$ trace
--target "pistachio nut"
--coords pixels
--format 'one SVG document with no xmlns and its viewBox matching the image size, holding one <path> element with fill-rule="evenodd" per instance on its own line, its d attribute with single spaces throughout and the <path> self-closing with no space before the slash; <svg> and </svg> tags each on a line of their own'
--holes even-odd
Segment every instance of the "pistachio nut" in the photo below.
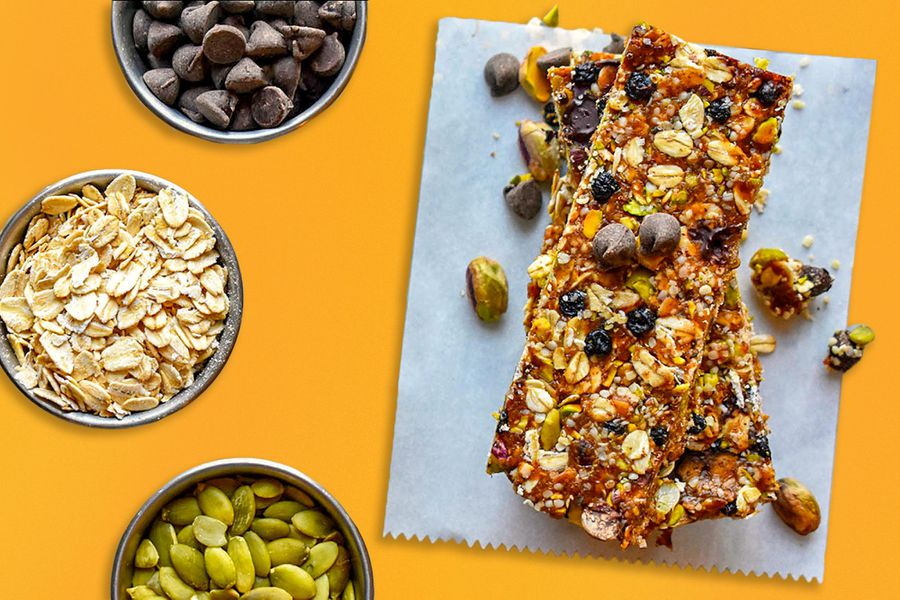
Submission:
<svg viewBox="0 0 900 600">
<path fill-rule="evenodd" d="M 170 555 L 172 564 L 180 579 L 197 590 L 207 590 L 209 587 L 209 578 L 207 574 L 204 559 L 204 555 L 198 550 L 189 546 L 181 544 L 176 544 L 171 547 Z"/>
<path fill-rule="evenodd" d="M 635 237 L 631 230 L 620 223 L 609 223 L 600 229 L 594 237 L 593 242 L 593 252 L 600 269 L 608 270 L 627 265 L 634 259 L 637 248 Z"/>
<path fill-rule="evenodd" d="M 185 497 L 176 499 L 169 503 L 162 509 L 161 518 L 165 521 L 179 527 L 187 525 L 193 522 L 194 518 L 202 513 L 197 499 L 192 497 Z"/>
<path fill-rule="evenodd" d="M 309 551 L 309 555 L 302 567 L 314 579 L 322 575 L 332 567 L 336 561 L 338 556 L 338 545 L 334 542 L 330 541 L 326 541 L 313 546 Z"/>
<path fill-rule="evenodd" d="M 552 450 L 556 445 L 560 435 L 561 430 L 560 419 L 560 414 L 559 410 L 554 408 L 548 412 L 541 427 L 540 437 L 541 445 L 544 450 Z"/>
<path fill-rule="evenodd" d="M 773 261 L 780 260 L 788 260 L 788 255 L 783 250 L 775 248 L 759 248 L 752 257 L 749 264 L 752 269 L 756 270 L 757 267 L 761 268 Z"/>
<path fill-rule="evenodd" d="M 231 529 L 231 535 L 242 535 L 248 530 L 256 514 L 256 508 L 255 495 L 251 487 L 246 485 L 238 488 L 233 492 L 231 500 L 234 512 L 234 517 Z"/>
<path fill-rule="evenodd" d="M 777 141 L 779 132 L 779 124 L 777 119 L 772 117 L 761 123 L 752 137 L 752 141 L 757 144 L 764 146 L 770 146 Z"/>
<path fill-rule="evenodd" d="M 524 120 L 519 123 L 519 144 L 520 150 L 530 172 L 535 180 L 542 182 L 550 179 L 559 166 L 560 160 L 559 146 L 555 131 L 546 123 L 529 120 Z"/>
<path fill-rule="evenodd" d="M 857 325 L 849 329 L 849 338 L 851 342 L 861 347 L 871 343 L 875 338 L 875 334 L 873 329 L 866 325 Z"/>
<path fill-rule="evenodd" d="M 209 516 L 201 515 L 196 517 L 192 525 L 193 533 L 197 541 L 205 546 L 220 547 L 224 546 L 227 542 L 226 536 L 227 526 L 222 522 Z"/>
<path fill-rule="evenodd" d="M 538 59 L 548 52 L 543 46 L 534 46 L 528 52 L 525 58 L 520 65 L 518 75 L 519 83 L 527 94 L 532 98 L 543 104 L 549 100 L 551 89 L 546 73 L 541 70 L 537 63 Z"/>
<path fill-rule="evenodd" d="M 516 176 L 503 190 L 504 198 L 507 204 L 519 217 L 530 220 L 534 218 L 540 210 L 542 203 L 542 192 L 539 185 L 529 173 L 528 175 Z"/>
<path fill-rule="evenodd" d="M 289 565 L 285 564 L 274 567 L 270 572 L 269 578 L 273 585 L 279 588 L 286 590 L 292 598 L 301 600 L 314 598 L 316 594 L 316 588 L 314 580 L 307 571 L 294 565 Z"/>
<path fill-rule="evenodd" d="M 295 597 L 287 591 L 278 587 L 257 587 L 241 596 L 241 600 L 291 600 Z M 312 596 L 308 596 L 310 599 Z"/>
<path fill-rule="evenodd" d="M 508 300 L 508 282 L 502 266 L 498 262 L 483 256 L 474 259 L 469 263 L 466 274 L 466 286 L 467 294 L 474 310 L 480 319 L 487 322 L 496 321 L 507 310 Z M 303 529 L 294 522 L 295 526 L 302 532 L 306 533 Z"/>
<path fill-rule="evenodd" d="M 148 539 L 143 539 L 139 545 L 135 556 L 134 565 L 140 569 L 149 569 L 155 567 L 159 560 L 159 554 L 152 542 Z"/>
<path fill-rule="evenodd" d="M 261 577 L 265 577 L 271 568 L 271 560 L 266 543 L 262 538 L 252 531 L 248 531 L 243 536 L 248 546 L 254 566 L 256 576 Z"/>
<path fill-rule="evenodd" d="M 820 511 L 819 506 L 812 492 L 801 483 L 793 478 L 783 478 L 778 481 L 779 485 L 773 507 L 783 522 L 800 535 L 807 535 L 817 529 L 820 523 Z"/>
<path fill-rule="evenodd" d="M 640 268 L 631 272 L 626 280 L 625 285 L 638 294 L 645 303 L 649 303 L 651 299 L 655 299 L 657 294 L 657 290 L 653 282 L 653 273 L 645 268 Z"/>
<path fill-rule="evenodd" d="M 277 566 L 283 564 L 288 564 L 301 565 L 307 557 L 309 552 L 306 544 L 299 540 L 287 537 L 269 541 L 266 546 L 272 566 Z"/>
<path fill-rule="evenodd" d="M 288 524 L 278 519 L 264 517 L 255 519 L 251 525 L 251 530 L 257 534 L 262 538 L 266 540 L 272 540 L 288 536 L 289 530 Z"/>
<path fill-rule="evenodd" d="M 652 257 L 660 257 L 670 255 L 677 247 L 681 236 L 681 226 L 677 218 L 667 213 L 655 213 L 647 216 L 643 219 L 639 228 L 640 251 L 642 255 Z"/>
<path fill-rule="evenodd" d="M 234 508 L 230 499 L 223 491 L 214 486 L 207 486 L 199 492 L 197 499 L 201 511 L 206 515 L 216 519 L 227 525 L 231 525 L 234 520 Z"/>
<path fill-rule="evenodd" d="M 520 66 L 519 60 L 513 55 L 506 53 L 500 53 L 491 57 L 484 66 L 484 78 L 489 88 L 491 95 L 495 97 L 504 96 L 514 91 L 519 85 L 518 73 Z"/>
</svg>

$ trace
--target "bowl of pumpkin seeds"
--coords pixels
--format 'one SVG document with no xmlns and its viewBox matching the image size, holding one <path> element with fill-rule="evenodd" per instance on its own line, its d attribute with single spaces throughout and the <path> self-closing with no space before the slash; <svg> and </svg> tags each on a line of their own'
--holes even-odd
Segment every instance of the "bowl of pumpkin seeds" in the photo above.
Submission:
<svg viewBox="0 0 900 600">
<path fill-rule="evenodd" d="M 131 521 L 121 539 L 115 556 L 111 584 L 111 598 L 115 600 L 371 600 L 374 596 L 372 569 L 365 543 L 349 515 L 330 493 L 308 476 L 283 464 L 257 459 L 239 458 L 221 460 L 197 466 L 175 477 L 145 503 Z"/>
</svg>

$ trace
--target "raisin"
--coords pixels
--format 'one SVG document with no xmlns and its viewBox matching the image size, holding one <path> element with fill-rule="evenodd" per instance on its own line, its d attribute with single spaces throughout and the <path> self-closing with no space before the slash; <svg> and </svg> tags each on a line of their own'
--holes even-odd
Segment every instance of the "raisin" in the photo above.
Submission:
<svg viewBox="0 0 900 600">
<path fill-rule="evenodd" d="M 771 459 L 771 453 L 767 436 L 763 435 L 759 435 L 750 447 L 751 450 L 763 458 L 767 459 Z"/>
<path fill-rule="evenodd" d="M 627 317 L 626 328 L 636 337 L 640 337 L 648 333 L 654 328 L 657 316 L 650 308 L 644 306 L 635 309 L 627 313 Z"/>
<path fill-rule="evenodd" d="M 656 88 L 656 86 L 651 79 L 649 75 L 639 72 L 633 72 L 626 83 L 625 88 L 626 95 L 633 100 L 638 101 L 646 100 L 652 95 Z"/>
<path fill-rule="evenodd" d="M 572 290 L 565 293 L 560 297 L 559 306 L 560 313 L 567 317 L 573 317 L 579 314 L 584 309 L 585 303 L 585 293 L 579 290 Z"/>
<path fill-rule="evenodd" d="M 807 280 L 813 284 L 808 293 L 812 298 L 826 292 L 830 289 L 833 283 L 833 279 L 826 269 L 819 267 L 804 265 L 800 271 L 800 275 L 807 278 Z"/>
<path fill-rule="evenodd" d="M 589 62 L 578 65 L 574 69 L 572 75 L 572 79 L 575 83 L 589 85 L 596 83 L 601 68 L 594 62 Z"/>
<path fill-rule="evenodd" d="M 706 429 L 707 425 L 705 418 L 701 415 L 697 413 L 692 413 L 692 424 L 687 430 L 688 435 L 696 435 L 702 432 Z"/>
<path fill-rule="evenodd" d="M 617 418 L 606 422 L 603 425 L 604 428 L 615 434 L 621 434 L 626 432 L 628 428 L 628 422 L 622 419 Z"/>
<path fill-rule="evenodd" d="M 610 353 L 612 349 L 612 341 L 608 332 L 601 328 L 592 331 L 585 336 L 584 352 L 589 356 L 593 356 L 606 355 Z"/>
<path fill-rule="evenodd" d="M 775 103 L 779 96 L 781 91 L 779 86 L 771 81 L 767 80 L 761 84 L 755 93 L 756 98 L 765 106 L 770 106 Z"/>
<path fill-rule="evenodd" d="M 707 113 L 711 118 L 713 120 L 719 123 L 725 123 L 731 116 L 731 111 L 732 101 L 728 96 L 724 96 L 711 102 L 707 108 Z"/>
<path fill-rule="evenodd" d="M 650 437 L 657 447 L 663 447 L 666 443 L 668 441 L 669 433 L 666 427 L 662 426 L 652 426 L 650 430 Z"/>
<path fill-rule="evenodd" d="M 607 171 L 601 169 L 591 182 L 591 192 L 594 199 L 599 202 L 606 202 L 620 189 L 620 185 L 613 175 Z"/>
<path fill-rule="evenodd" d="M 736 501 L 731 501 L 724 505 L 721 510 L 721 513 L 727 516 L 731 516 L 736 514 L 737 510 Z"/>
</svg>

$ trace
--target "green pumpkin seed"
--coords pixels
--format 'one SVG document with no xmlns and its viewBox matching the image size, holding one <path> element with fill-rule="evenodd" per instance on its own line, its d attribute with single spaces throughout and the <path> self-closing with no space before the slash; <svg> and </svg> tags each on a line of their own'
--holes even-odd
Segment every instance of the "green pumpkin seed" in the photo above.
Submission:
<svg viewBox="0 0 900 600">
<path fill-rule="evenodd" d="M 246 592 L 253 588 L 255 577 L 255 567 L 247 541 L 241 537 L 234 537 L 229 540 L 227 551 L 234 565 L 236 574 L 236 581 L 235 586 L 239 592 Z"/>
<path fill-rule="evenodd" d="M 272 587 L 268 577 L 256 577 L 254 584 L 254 589 L 262 587 Z"/>
<path fill-rule="evenodd" d="M 196 591 L 183 581 L 172 567 L 160 567 L 159 576 L 160 585 L 166 596 L 172 600 L 190 600 Z"/>
<path fill-rule="evenodd" d="M 154 568 L 135 568 L 132 575 L 132 586 L 134 587 L 145 586 L 156 572 Z"/>
<path fill-rule="evenodd" d="M 318 541 L 314 538 L 300 533 L 292 523 L 289 527 L 289 532 L 288 537 L 302 541 L 307 547 L 311 547 Z"/>
<path fill-rule="evenodd" d="M 148 587 L 144 585 L 135 586 L 126 590 L 127 593 L 132 600 L 166 600 L 164 596 L 160 596 Z"/>
<path fill-rule="evenodd" d="M 236 490 L 232 496 L 232 502 L 234 510 L 234 520 L 231 529 L 231 535 L 241 535 L 248 530 L 256 514 L 256 509 L 255 495 L 250 486 L 241 486 Z"/>
<path fill-rule="evenodd" d="M 310 549 L 308 559 L 302 566 L 314 579 L 318 578 L 325 573 L 335 564 L 339 552 L 337 543 L 332 542 L 323 542 Z"/>
<path fill-rule="evenodd" d="M 169 548 L 177 542 L 174 527 L 170 524 L 157 519 L 151 526 L 148 537 L 158 552 L 158 564 L 162 566 L 171 566 L 171 562 L 169 556 Z"/>
<path fill-rule="evenodd" d="M 189 546 L 181 544 L 176 544 L 171 547 L 171 557 L 172 565 L 180 578 L 185 582 L 197 590 L 207 590 L 209 586 L 209 578 L 206 571 L 204 557 L 198 550 Z"/>
<path fill-rule="evenodd" d="M 334 522 L 330 517 L 319 511 L 315 510 L 305 510 L 294 515 L 291 520 L 292 523 L 300 533 L 316 538 L 323 538 L 333 532 L 334 528 Z"/>
<path fill-rule="evenodd" d="M 212 590 L 210 593 L 210 600 L 237 600 L 240 598 L 240 594 L 232 588 L 227 590 Z"/>
<path fill-rule="evenodd" d="M 222 522 L 209 516 L 201 515 L 195 518 L 192 526 L 194 535 L 198 542 L 205 546 L 214 547 L 220 547 L 225 546 L 227 542 L 226 536 L 227 526 Z"/>
<path fill-rule="evenodd" d="M 323 575 L 315 580 L 316 594 L 313 600 L 328 600 L 330 595 L 330 585 L 329 581 L 327 577 Z"/>
<path fill-rule="evenodd" d="M 329 583 L 330 593 L 336 595 L 342 592 L 349 580 L 351 566 L 350 561 L 349 552 L 342 546 L 338 546 L 338 554 L 334 564 L 326 573 Z"/>
<path fill-rule="evenodd" d="M 234 563 L 228 553 L 221 548 L 207 548 L 204 553 L 204 559 L 206 571 L 213 582 L 220 588 L 230 588 L 236 584 L 236 571 Z"/>
<path fill-rule="evenodd" d="M 265 499 L 270 499 L 280 497 L 284 491 L 284 485 L 276 479 L 267 478 L 254 481 L 251 486 L 256 496 Z"/>
<path fill-rule="evenodd" d="M 218 488 L 230 496 L 242 485 L 239 480 L 231 477 L 220 477 L 222 478 L 217 478 L 207 481 L 201 485 L 208 486 L 213 486 Z"/>
<path fill-rule="evenodd" d="M 288 500 L 281 500 L 269 506 L 264 512 L 264 517 L 279 519 L 286 522 L 290 522 L 293 515 L 308 508 L 299 502 Z"/>
<path fill-rule="evenodd" d="M 258 577 L 266 577 L 271 567 L 271 562 L 266 543 L 262 538 L 252 531 L 247 531 L 243 537 L 247 543 L 254 564 L 255 572 Z"/>
<path fill-rule="evenodd" d="M 251 525 L 251 530 L 256 533 L 262 538 L 266 540 L 272 540 L 288 536 L 289 532 L 289 526 L 285 522 L 278 519 L 270 518 L 258 518 L 253 521 Z"/>
<path fill-rule="evenodd" d="M 163 596 L 164 593 L 160 584 L 159 579 L 159 571 L 155 571 L 151 577 L 146 583 L 146 587 L 147 586 L 157 594 Z"/>
<path fill-rule="evenodd" d="M 162 509 L 161 518 L 165 521 L 180 527 L 192 523 L 195 518 L 201 514 L 201 509 L 197 499 L 190 497 L 185 497 L 174 500 L 168 504 Z"/>
<path fill-rule="evenodd" d="M 353 582 L 349 582 L 342 594 L 341 600 L 355 600 L 356 596 Z"/>
<path fill-rule="evenodd" d="M 221 490 L 214 486 L 208 486 L 199 492 L 197 499 L 200 509 L 203 514 L 214 518 L 228 525 L 232 524 L 234 520 L 234 509 L 231 501 L 227 495 Z"/>
<path fill-rule="evenodd" d="M 209 592 L 203 591 L 197 591 L 192 598 L 192 600 L 211 600 L 211 596 Z"/>
<path fill-rule="evenodd" d="M 241 597 L 241 600 L 292 600 L 291 594 L 284 590 L 276 587 L 261 587 L 255 588 Z"/>
<path fill-rule="evenodd" d="M 309 551 L 306 546 L 302 541 L 286 537 L 270 541 L 267 545 L 267 549 L 271 560 L 272 567 L 284 564 L 292 564 L 298 566 L 302 564 L 308 555 Z"/>
<path fill-rule="evenodd" d="M 188 545 L 198 550 L 203 550 L 203 545 L 198 542 L 193 531 L 193 525 L 187 525 L 177 532 L 177 543 Z"/>
<path fill-rule="evenodd" d="M 148 539 L 143 539 L 139 545 L 135 555 L 134 566 L 140 569 L 150 569 L 156 566 L 159 560 L 159 554 L 152 542 Z"/>
<path fill-rule="evenodd" d="M 316 585 L 314 579 L 304 570 L 294 565 L 285 564 L 274 567 L 270 572 L 269 577 L 273 585 L 277 587 L 285 590 L 296 600 L 309 600 L 315 597 L 316 593 Z"/>
<path fill-rule="evenodd" d="M 284 496 L 302 504 L 311 509 L 315 504 L 314 500 L 307 494 L 298 488 L 291 486 L 287 486 L 284 491 Z"/>
</svg>

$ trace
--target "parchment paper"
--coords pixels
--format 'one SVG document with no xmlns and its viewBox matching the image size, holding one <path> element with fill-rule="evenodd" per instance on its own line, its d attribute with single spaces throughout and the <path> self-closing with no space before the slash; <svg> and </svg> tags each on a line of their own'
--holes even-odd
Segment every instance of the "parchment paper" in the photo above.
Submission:
<svg viewBox="0 0 900 600">
<path fill-rule="evenodd" d="M 500 192 L 511 176 L 525 170 L 516 142 L 516 120 L 539 117 L 538 106 L 520 91 L 500 99 L 491 98 L 481 73 L 487 58 L 502 50 L 523 57 L 530 46 L 543 42 L 549 49 L 566 45 L 599 50 L 609 41 L 602 33 L 447 18 L 440 22 L 402 352 L 391 471 L 384 534 L 561 553 L 623 558 L 820 580 L 823 576 L 841 378 L 821 366 L 829 336 L 846 322 L 875 71 L 875 61 L 816 56 L 800 69 L 802 55 L 724 48 L 723 52 L 749 62 L 755 57 L 768 57 L 772 71 L 796 75 L 806 107 L 787 109 L 781 141 L 784 153 L 775 157 L 764 187 L 772 191 L 766 213 L 753 215 L 739 273 L 746 301 L 756 318 L 756 330 L 776 335 L 778 350 L 764 358 L 763 407 L 771 416 L 771 449 L 779 476 L 793 476 L 806 483 L 817 496 L 822 512 L 822 526 L 809 537 L 799 537 L 781 523 L 769 506 L 747 521 L 720 519 L 675 530 L 673 551 L 663 548 L 625 550 L 593 540 L 571 524 L 549 518 L 523 505 L 504 475 L 487 476 L 484 471 L 495 423 L 490 414 L 500 408 L 525 342 L 520 310 L 525 301 L 526 268 L 537 253 L 547 215 L 525 222 L 508 210 Z M 763 310 L 750 286 L 747 263 L 753 250 L 773 245 L 820 266 L 840 261 L 828 302 L 816 301 L 812 322 L 798 317 L 787 323 L 777 322 Z M 504 265 L 510 284 L 510 309 L 498 324 L 485 325 L 476 318 L 464 295 L 464 272 L 469 260 L 484 253 Z M 816 239 L 809 250 L 800 245 L 807 233 Z"/>
</svg>

